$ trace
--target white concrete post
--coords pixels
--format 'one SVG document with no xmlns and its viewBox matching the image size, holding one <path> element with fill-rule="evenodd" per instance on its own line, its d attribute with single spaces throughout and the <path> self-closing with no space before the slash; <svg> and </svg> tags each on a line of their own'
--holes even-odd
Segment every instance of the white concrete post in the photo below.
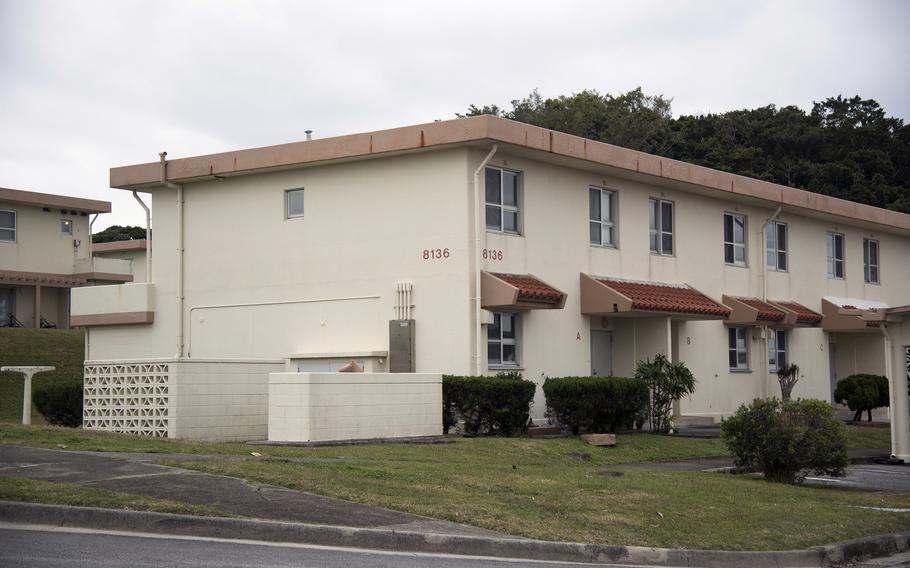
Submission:
<svg viewBox="0 0 910 568">
<path fill-rule="evenodd" d="M 906 462 L 910 463 L 910 412 L 908 412 L 908 380 L 907 353 L 908 347 L 901 342 L 893 340 L 891 334 L 885 334 L 886 356 L 886 374 L 889 380 L 890 408 L 891 421 L 890 419 L 892 447 L 891 452 L 893 456 Z M 907 325 L 906 323 L 900 326 L 893 326 L 899 329 Z M 899 338 L 902 334 L 896 334 Z"/>
<path fill-rule="evenodd" d="M 21 373 L 24 377 L 23 411 L 22 416 L 22 425 L 31 425 L 32 382 L 33 375 L 38 373 L 55 370 L 55 366 L 2 366 L 0 371 L 5 371 Z"/>
</svg>

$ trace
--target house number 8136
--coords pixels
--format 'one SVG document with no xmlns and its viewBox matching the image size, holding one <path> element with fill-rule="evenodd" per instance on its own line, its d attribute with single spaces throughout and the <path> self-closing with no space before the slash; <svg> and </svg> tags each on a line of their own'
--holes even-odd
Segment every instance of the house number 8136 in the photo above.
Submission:
<svg viewBox="0 0 910 568">
<path fill-rule="evenodd" d="M 431 260 L 446 259 L 450 257 L 450 248 L 436 248 L 434 249 L 424 249 L 422 252 L 422 258 L 425 260 Z"/>
</svg>

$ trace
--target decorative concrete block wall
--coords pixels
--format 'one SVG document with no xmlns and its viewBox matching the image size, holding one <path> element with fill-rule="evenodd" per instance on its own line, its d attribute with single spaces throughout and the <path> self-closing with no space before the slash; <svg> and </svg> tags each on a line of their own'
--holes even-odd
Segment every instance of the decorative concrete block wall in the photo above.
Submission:
<svg viewBox="0 0 910 568">
<path fill-rule="evenodd" d="M 162 360 L 85 362 L 84 428 L 90 429 L 164 437 L 216 441 L 245 441 L 266 439 L 268 428 L 268 374 L 285 368 L 285 361 L 168 359 Z"/>
<path fill-rule="evenodd" d="M 442 435 L 442 378 L 440 374 L 424 373 L 391 374 L 387 373 L 285 373 L 269 374 L 268 440 L 273 441 L 293 441 L 306 442 Z"/>
</svg>

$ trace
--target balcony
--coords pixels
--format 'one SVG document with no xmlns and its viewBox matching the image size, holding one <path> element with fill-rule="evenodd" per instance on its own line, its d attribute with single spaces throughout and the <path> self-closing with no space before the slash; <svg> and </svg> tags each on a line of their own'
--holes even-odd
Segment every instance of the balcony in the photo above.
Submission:
<svg viewBox="0 0 910 568">
<path fill-rule="evenodd" d="M 74 327 L 85 327 L 115 325 L 149 324 L 154 322 L 154 283 L 131 283 L 129 284 L 81 287 L 72 290 L 71 319 L 70 324 Z"/>
<path fill-rule="evenodd" d="M 112 282 L 133 282 L 133 264 L 131 260 L 97 257 L 92 258 L 76 259 L 74 270 L 74 275 L 91 281 Z"/>
</svg>

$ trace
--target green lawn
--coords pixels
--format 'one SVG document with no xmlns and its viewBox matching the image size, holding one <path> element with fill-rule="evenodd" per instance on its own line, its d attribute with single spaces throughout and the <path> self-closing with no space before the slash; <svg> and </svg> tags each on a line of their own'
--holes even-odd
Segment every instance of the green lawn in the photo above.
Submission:
<svg viewBox="0 0 910 568">
<path fill-rule="evenodd" d="M 49 365 L 56 366 L 56 371 L 36 375 L 33 381 L 33 391 L 50 382 L 66 380 L 81 380 L 83 375 L 84 349 L 84 333 L 80 330 L 66 330 L 11 328 L 0 328 L 0 366 L 13 365 Z M 22 374 L 5 372 L 0 374 L 0 422 L 21 422 L 23 385 Z M 44 420 L 33 404 L 32 409 L 32 424 L 43 424 Z"/>
<path fill-rule="evenodd" d="M 0 500 L 75 506 L 83 506 L 116 509 L 210 516 L 232 516 L 221 512 L 205 507 L 149 497 L 85 487 L 72 484 L 56 483 L 5 476 L 0 476 Z"/>
<path fill-rule="evenodd" d="M 848 447 L 853 448 L 878 449 L 890 449 L 891 445 L 890 426 L 864 426 L 846 425 Z"/>
</svg>

